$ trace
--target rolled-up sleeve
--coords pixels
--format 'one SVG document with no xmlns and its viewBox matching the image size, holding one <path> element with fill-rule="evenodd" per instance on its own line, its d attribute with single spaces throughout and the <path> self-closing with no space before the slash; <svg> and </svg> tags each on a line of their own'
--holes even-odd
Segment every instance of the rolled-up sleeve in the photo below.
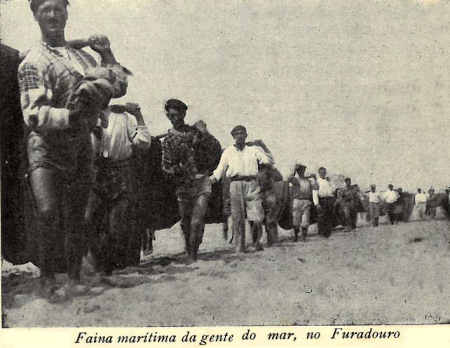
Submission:
<svg viewBox="0 0 450 348">
<path fill-rule="evenodd" d="M 127 114 L 127 121 L 128 135 L 131 143 L 139 149 L 144 150 L 149 149 L 151 144 L 151 136 L 147 126 L 141 126 L 137 125 L 136 119 L 133 115 Z"/>
<path fill-rule="evenodd" d="M 53 94 L 50 84 L 43 71 L 40 71 L 37 65 L 25 61 L 19 68 L 18 75 L 18 79 L 20 90 L 20 97 L 23 117 L 25 124 L 35 131 L 58 130 L 69 128 L 69 110 L 65 108 L 56 108 L 51 106 L 51 101 Z"/>
<path fill-rule="evenodd" d="M 214 170 L 213 174 L 214 178 L 218 181 L 221 180 L 225 173 L 228 168 L 228 152 L 226 149 L 222 154 L 218 165 L 216 169 Z"/>
<path fill-rule="evenodd" d="M 272 156 L 273 155 L 268 155 L 262 148 L 258 146 L 254 146 L 256 156 L 258 160 L 261 164 L 273 165 L 274 164 L 274 160 Z"/>
</svg>

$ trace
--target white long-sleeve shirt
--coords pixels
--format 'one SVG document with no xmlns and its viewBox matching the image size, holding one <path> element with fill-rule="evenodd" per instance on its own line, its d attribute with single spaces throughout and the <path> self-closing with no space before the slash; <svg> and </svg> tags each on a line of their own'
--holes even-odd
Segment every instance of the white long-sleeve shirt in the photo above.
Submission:
<svg viewBox="0 0 450 348">
<path fill-rule="evenodd" d="M 138 126 L 135 116 L 125 112 L 123 113 L 113 113 L 108 109 L 102 112 L 107 116 L 108 122 L 108 127 L 103 129 L 103 133 L 99 148 L 99 153 L 102 157 L 114 160 L 124 160 L 130 158 L 133 151 L 132 149 L 133 145 L 140 149 L 149 149 L 151 142 L 151 137 L 149 132 L 147 126 Z"/>
<path fill-rule="evenodd" d="M 255 176 L 258 172 L 258 163 L 263 164 L 274 164 L 273 160 L 258 146 L 246 146 L 241 150 L 238 149 L 233 145 L 225 149 L 222 155 L 218 166 L 213 174 L 216 180 L 220 180 L 225 174 L 227 177 L 242 176 Z"/>
<path fill-rule="evenodd" d="M 382 199 L 379 192 L 374 192 L 370 191 L 368 194 L 369 199 L 369 203 L 380 203 Z"/>
<path fill-rule="evenodd" d="M 314 205 L 318 205 L 319 203 L 319 197 L 321 198 L 328 197 L 332 197 L 334 196 L 334 192 L 333 187 L 332 187 L 330 182 L 326 179 L 324 179 L 319 176 L 316 181 L 317 185 L 316 184 L 316 188 L 318 188 L 313 191 L 313 199 Z"/>
<path fill-rule="evenodd" d="M 389 190 L 384 193 L 384 199 L 386 203 L 393 203 L 397 201 L 399 197 L 399 193 L 393 190 Z"/>
<path fill-rule="evenodd" d="M 418 204 L 423 204 L 427 202 L 427 197 L 425 193 L 417 193 L 415 196 L 415 203 Z"/>
</svg>

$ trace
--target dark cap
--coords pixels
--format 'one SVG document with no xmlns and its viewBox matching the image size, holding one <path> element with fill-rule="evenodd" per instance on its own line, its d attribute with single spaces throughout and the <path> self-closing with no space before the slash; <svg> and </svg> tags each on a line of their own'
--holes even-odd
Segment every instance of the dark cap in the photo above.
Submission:
<svg viewBox="0 0 450 348">
<path fill-rule="evenodd" d="M 245 132 L 247 135 L 247 131 L 245 127 L 241 125 L 238 125 L 234 127 L 231 131 L 231 135 L 233 135 L 238 132 L 241 131 Z"/>
<path fill-rule="evenodd" d="M 295 171 L 297 171 L 299 169 L 305 169 L 308 167 L 300 163 L 296 163 L 295 166 Z"/>
<path fill-rule="evenodd" d="M 31 9 L 34 14 L 40 6 L 46 1 L 44 0 L 27 0 L 29 1 L 30 9 Z M 64 5 L 67 7 L 69 4 L 69 0 L 62 0 Z"/>
<path fill-rule="evenodd" d="M 188 107 L 185 103 L 180 100 L 176 99 L 170 99 L 166 101 L 165 105 L 165 109 L 167 112 L 170 108 L 175 109 L 179 111 L 185 112 L 188 108 Z"/>
</svg>

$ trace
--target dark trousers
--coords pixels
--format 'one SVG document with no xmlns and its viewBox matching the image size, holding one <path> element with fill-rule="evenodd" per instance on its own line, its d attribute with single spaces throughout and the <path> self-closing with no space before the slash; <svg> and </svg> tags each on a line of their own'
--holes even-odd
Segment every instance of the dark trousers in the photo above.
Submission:
<svg viewBox="0 0 450 348">
<path fill-rule="evenodd" d="M 334 226 L 335 217 L 334 216 L 334 209 L 335 197 L 323 197 L 319 199 L 319 203 L 321 207 L 320 211 L 318 211 L 318 226 L 319 234 L 324 236 L 329 237 Z"/>
<path fill-rule="evenodd" d="M 387 203 L 386 206 L 386 211 L 389 218 L 389 220 L 392 225 L 396 223 L 397 222 L 397 218 L 395 212 L 395 204 L 393 203 Z"/>
<path fill-rule="evenodd" d="M 345 227 L 348 229 L 354 229 L 356 228 L 357 218 L 357 213 L 355 207 L 350 203 L 344 203 L 342 209 L 343 210 Z"/>
<path fill-rule="evenodd" d="M 115 166 L 109 163 L 99 163 L 98 168 L 97 179 L 93 189 L 90 194 L 85 216 L 85 220 L 89 227 L 89 236 L 88 247 L 91 251 L 96 261 L 98 268 L 109 274 L 115 269 L 120 269 L 130 265 L 138 265 L 140 260 L 140 237 L 137 233 L 136 220 L 135 179 L 131 166 L 127 163 Z"/>
<path fill-rule="evenodd" d="M 37 221 L 39 260 L 42 278 L 53 278 L 57 270 L 56 260 L 61 258 L 62 248 L 58 244 L 62 233 L 64 241 L 64 253 L 69 279 L 80 280 L 80 273 L 84 242 L 86 234 L 86 227 L 83 219 L 90 187 L 89 173 L 78 172 L 77 175 L 70 175 L 54 168 L 38 167 L 29 174 L 29 181 L 33 195 L 35 204 Z"/>
</svg>

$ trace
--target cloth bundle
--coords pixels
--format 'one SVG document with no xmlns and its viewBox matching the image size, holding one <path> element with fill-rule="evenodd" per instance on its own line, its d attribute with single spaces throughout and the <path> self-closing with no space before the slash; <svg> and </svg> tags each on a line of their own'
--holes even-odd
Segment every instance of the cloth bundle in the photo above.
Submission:
<svg viewBox="0 0 450 348">
<path fill-rule="evenodd" d="M 106 128 L 108 123 L 100 111 L 106 108 L 109 103 L 111 98 L 118 98 L 124 95 L 126 91 L 125 85 L 127 80 L 127 75 L 123 67 L 96 67 L 87 71 L 84 77 L 75 85 L 69 98 L 66 107 L 71 110 L 80 110 L 92 128 L 96 126 L 100 116 L 102 128 Z"/>
</svg>

